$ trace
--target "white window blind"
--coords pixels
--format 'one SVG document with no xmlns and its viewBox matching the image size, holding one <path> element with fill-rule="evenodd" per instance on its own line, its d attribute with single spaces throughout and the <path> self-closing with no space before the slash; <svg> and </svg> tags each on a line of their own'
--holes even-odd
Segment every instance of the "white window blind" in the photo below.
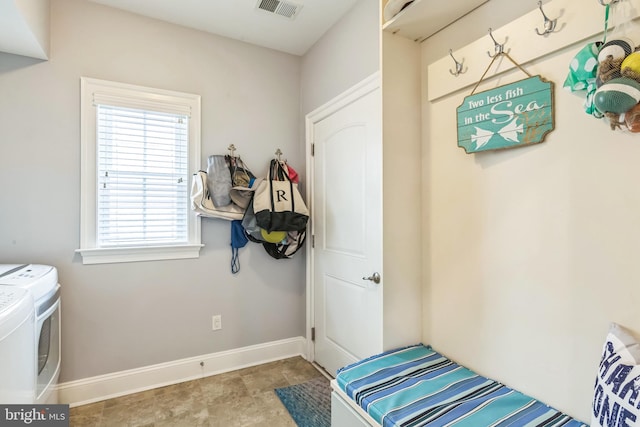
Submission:
<svg viewBox="0 0 640 427">
<path fill-rule="evenodd" d="M 81 255 L 83 264 L 114 263 L 198 258 L 201 247 L 200 219 L 190 208 L 190 173 L 200 168 L 201 99 L 199 95 L 175 91 L 81 77 L 81 179 L 80 248 L 75 251 Z"/>
<path fill-rule="evenodd" d="M 189 172 L 188 168 L 189 118 L 186 114 L 169 113 L 107 105 L 97 105 L 97 247 L 150 246 L 182 244 L 188 242 L 188 192 Z"/>
</svg>

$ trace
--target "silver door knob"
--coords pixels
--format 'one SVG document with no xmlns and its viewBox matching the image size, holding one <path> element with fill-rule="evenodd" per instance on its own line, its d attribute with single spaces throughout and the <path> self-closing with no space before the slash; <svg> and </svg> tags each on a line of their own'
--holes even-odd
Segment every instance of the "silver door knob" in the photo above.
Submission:
<svg viewBox="0 0 640 427">
<path fill-rule="evenodd" d="M 381 277 L 379 273 L 378 272 L 374 272 L 371 276 L 361 278 L 364 280 L 368 280 L 372 281 L 376 284 L 379 284 L 381 279 Z"/>
</svg>

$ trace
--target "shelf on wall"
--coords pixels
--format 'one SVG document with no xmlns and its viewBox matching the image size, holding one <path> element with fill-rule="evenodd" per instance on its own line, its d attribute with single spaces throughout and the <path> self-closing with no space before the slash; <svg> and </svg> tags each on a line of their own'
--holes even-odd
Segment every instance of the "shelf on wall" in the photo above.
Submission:
<svg viewBox="0 0 640 427">
<path fill-rule="evenodd" d="M 545 11 L 551 19 L 558 18 L 557 28 L 552 33 L 545 36 L 538 35 L 535 30 L 541 28 L 543 24 L 542 15 L 537 8 L 500 28 L 493 29 L 493 34 L 499 42 L 505 42 L 505 51 L 521 65 L 525 65 L 537 59 L 593 37 L 602 32 L 605 9 L 597 0 L 589 0 L 578 3 L 574 0 L 553 0 L 545 5 Z M 464 88 L 470 88 L 480 80 L 492 60 L 486 54 L 494 52 L 494 43 L 488 35 L 452 52 L 456 58 L 463 63 L 466 71 L 458 76 L 452 75 L 450 71 L 455 66 L 449 54 L 427 66 L 427 97 L 430 102 Z M 485 78 L 486 81 L 516 67 L 511 61 L 501 59 L 495 63 Z M 528 70 L 534 74 L 538 73 L 536 66 Z M 575 53 L 583 46 L 576 46 Z M 560 87 L 563 82 L 558 82 Z"/>
<path fill-rule="evenodd" d="M 469 0 L 463 1 L 455 0 L 451 1 L 435 0 L 415 0 L 412 3 L 390 20 L 383 25 L 383 30 L 418 42 L 427 38 L 481 5 L 490 0 Z"/>
</svg>

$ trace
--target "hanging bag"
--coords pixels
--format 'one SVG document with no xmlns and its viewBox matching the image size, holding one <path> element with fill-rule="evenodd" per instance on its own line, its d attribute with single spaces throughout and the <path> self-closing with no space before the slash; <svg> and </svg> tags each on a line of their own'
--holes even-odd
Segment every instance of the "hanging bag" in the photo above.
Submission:
<svg viewBox="0 0 640 427">
<path fill-rule="evenodd" d="M 306 237 L 306 230 L 299 231 L 291 231 L 287 233 L 287 237 L 280 243 L 275 243 L 263 242 L 263 247 L 270 256 L 276 259 L 287 259 L 292 258 L 295 253 L 303 247 Z"/>
<path fill-rule="evenodd" d="M 256 243 L 260 243 L 264 242 L 261 232 L 262 229 L 257 225 L 256 220 L 253 204 L 253 199 L 250 199 L 249 203 L 245 212 L 242 219 L 242 225 L 249 240 Z"/>
<path fill-rule="evenodd" d="M 266 241 L 263 234 L 264 230 L 257 225 L 253 205 L 253 200 L 251 200 L 246 210 L 242 220 L 242 225 L 248 240 L 257 243 L 261 243 L 268 254 L 275 259 L 286 259 L 290 258 L 303 247 L 306 237 L 306 229 L 286 232 L 286 236 L 281 242 L 275 243 Z"/>
<path fill-rule="evenodd" d="M 208 157 L 207 178 L 207 185 L 211 200 L 216 207 L 220 208 L 229 205 L 232 201 L 230 195 L 230 191 L 232 187 L 232 178 L 224 155 L 211 155 Z"/>
<path fill-rule="evenodd" d="M 240 270 L 239 249 L 245 246 L 248 242 L 247 236 L 246 236 L 240 220 L 233 220 L 231 223 L 231 245 L 232 249 L 231 268 L 231 272 L 236 275 Z"/>
<path fill-rule="evenodd" d="M 202 171 L 193 174 L 192 180 L 191 195 L 190 193 L 191 208 L 197 215 L 206 217 L 219 218 L 227 220 L 242 220 L 244 213 L 244 209 L 232 203 L 230 203 L 225 206 L 217 206 L 212 200 L 207 183 L 208 179 L 207 173 Z"/>
<path fill-rule="evenodd" d="M 300 231 L 306 228 L 309 212 L 297 187 L 289 178 L 287 172 L 279 160 L 271 160 L 269 172 L 267 179 L 261 183 L 256 190 L 253 201 L 256 220 L 257 225 L 269 232 L 276 231 Z"/>
<path fill-rule="evenodd" d="M 233 187 L 229 190 L 229 195 L 233 203 L 244 209 L 247 208 L 255 190 L 262 179 L 256 179 L 249 169 L 240 157 L 226 156 L 227 165 L 228 163 Z"/>
</svg>

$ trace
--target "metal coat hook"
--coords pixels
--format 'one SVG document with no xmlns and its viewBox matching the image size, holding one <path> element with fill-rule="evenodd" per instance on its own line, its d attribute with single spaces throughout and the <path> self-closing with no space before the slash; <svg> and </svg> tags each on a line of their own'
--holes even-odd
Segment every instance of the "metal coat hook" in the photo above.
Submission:
<svg viewBox="0 0 640 427">
<path fill-rule="evenodd" d="M 278 148 L 274 154 L 275 154 L 278 161 L 281 161 L 282 151 Z"/>
<path fill-rule="evenodd" d="M 604 6 L 610 5 L 618 3 L 619 0 L 611 0 L 607 3 L 606 3 L 602 0 L 598 0 L 601 5 Z"/>
<path fill-rule="evenodd" d="M 463 69 L 463 63 L 456 60 L 452 53 L 452 49 L 449 49 L 449 54 L 455 63 L 455 72 L 450 69 L 450 73 L 456 77 L 464 72 Z"/>
<path fill-rule="evenodd" d="M 234 145 L 235 144 L 230 144 L 228 148 L 229 152 L 230 150 L 230 155 L 231 157 L 235 157 L 234 152 L 235 154 L 236 149 Z"/>
<path fill-rule="evenodd" d="M 499 44 L 493 36 L 491 27 L 488 31 L 490 37 L 491 37 L 494 43 L 495 54 L 494 52 L 493 56 L 488 50 L 487 52 L 488 56 L 492 58 L 493 58 L 504 53 L 504 44 Z"/>
<path fill-rule="evenodd" d="M 552 20 L 548 18 L 543 9 L 541 0 L 538 1 L 538 6 L 544 18 L 544 31 L 540 32 L 538 28 L 535 29 L 536 33 L 541 36 L 543 36 L 552 32 L 553 32 L 556 26 L 557 22 L 557 18 Z M 598 0 L 601 1 L 602 3 L 602 0 Z M 613 0 L 616 1 L 618 0 Z"/>
</svg>

